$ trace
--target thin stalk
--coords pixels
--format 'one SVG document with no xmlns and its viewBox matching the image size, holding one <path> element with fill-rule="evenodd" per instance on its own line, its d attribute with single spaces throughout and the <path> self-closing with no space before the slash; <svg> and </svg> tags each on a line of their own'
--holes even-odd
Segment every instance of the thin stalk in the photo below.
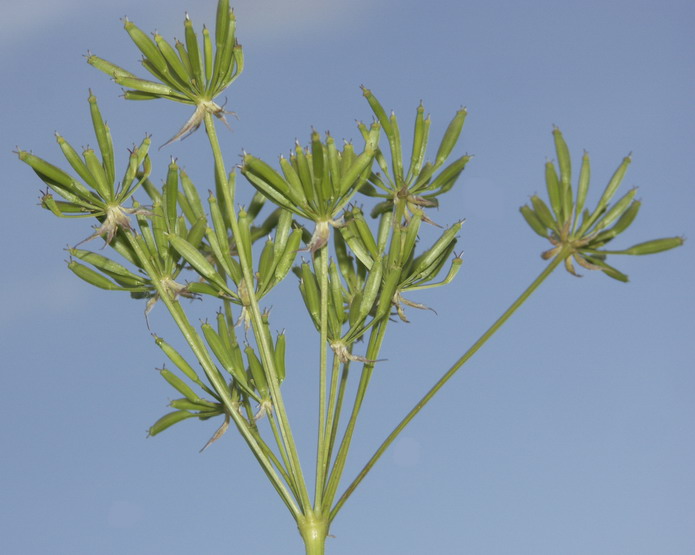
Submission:
<svg viewBox="0 0 695 555">
<path fill-rule="evenodd" d="M 199 336 L 188 320 L 183 310 L 177 301 L 173 300 L 166 289 L 162 284 L 161 276 L 154 266 L 154 261 L 145 253 L 134 234 L 126 231 L 124 234 L 140 261 L 144 270 L 150 277 L 160 298 L 165 305 L 198 360 L 201 364 L 210 382 L 219 395 L 227 411 L 231 416 L 244 439 L 261 465 L 266 474 L 295 519 L 299 517 L 301 513 L 294 501 L 293 497 L 275 471 L 260 445 L 249 429 L 248 425 L 238 413 L 234 407 L 228 387 L 217 370 Z"/>
<path fill-rule="evenodd" d="M 263 331 L 261 313 L 255 293 L 254 281 L 250 262 L 243 254 L 243 249 L 239 249 L 241 267 L 249 298 L 253 329 L 262 359 L 263 367 L 269 375 L 267 380 L 274 406 L 284 445 L 287 450 L 290 465 L 288 471 L 293 475 L 299 489 L 299 496 L 298 501 L 305 511 L 309 509 L 310 505 L 307 489 L 296 448 L 283 399 L 281 394 L 272 350 Z M 209 111 L 205 116 L 205 126 L 213 154 L 218 181 L 223 184 L 227 184 L 226 171 L 212 115 Z M 238 222 L 236 212 L 232 209 L 229 214 L 233 234 L 235 238 L 240 237 Z"/>
<path fill-rule="evenodd" d="M 375 464 L 384 452 L 407 425 L 443 386 L 494 334 L 540 285 L 571 253 L 570 248 L 564 247 L 531 284 L 490 327 L 456 362 L 413 408 L 403 419 L 384 441 L 339 499 L 331 511 L 330 517 L 331 522 L 345 502 Z"/>
<path fill-rule="evenodd" d="M 322 247 L 318 253 L 320 267 L 318 272 L 319 276 L 320 300 L 320 348 L 319 371 L 319 418 L 317 448 L 316 473 L 314 507 L 316 511 L 320 509 L 323 499 L 324 485 L 328 462 L 327 458 L 330 447 L 327 434 L 327 421 L 328 417 L 326 409 L 327 381 L 327 357 L 328 335 L 328 255 L 326 247 Z"/>
<path fill-rule="evenodd" d="M 331 459 L 336 436 L 339 423 L 342 405 L 342 387 L 340 396 L 338 393 L 338 386 L 340 366 L 340 360 L 338 356 L 334 354 L 331 374 L 327 424 L 326 427 L 328 436 L 327 441 L 326 461 L 329 465 Z M 324 476 L 324 482 L 320 484 L 321 489 L 325 489 L 325 474 Z"/>
<path fill-rule="evenodd" d="M 332 503 L 335 495 L 343 472 L 357 419 L 373 372 L 374 363 L 364 363 L 362 372 L 351 414 L 330 474 L 325 496 L 326 503 Z M 376 360 L 383 341 L 388 320 L 383 320 L 372 329 L 366 354 L 366 358 L 370 360 Z"/>
</svg>

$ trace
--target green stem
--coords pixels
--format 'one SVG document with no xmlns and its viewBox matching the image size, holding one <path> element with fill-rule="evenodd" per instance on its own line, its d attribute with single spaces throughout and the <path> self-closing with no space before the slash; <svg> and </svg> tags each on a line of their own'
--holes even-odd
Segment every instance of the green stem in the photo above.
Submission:
<svg viewBox="0 0 695 555">
<path fill-rule="evenodd" d="M 318 252 L 320 266 L 318 273 L 319 277 L 320 299 L 320 349 L 319 372 L 319 419 L 317 449 L 316 474 L 314 508 L 318 510 L 321 506 L 323 499 L 324 485 L 328 462 L 327 455 L 330 447 L 326 430 L 327 414 L 326 410 L 327 378 L 327 355 L 328 333 L 328 254 L 327 249 L 324 245 Z"/>
<path fill-rule="evenodd" d="M 443 386 L 494 334 L 527 299 L 538 287 L 569 255 L 571 251 L 565 247 L 546 267 L 532 283 L 492 325 L 456 362 L 413 408 L 403 419 L 384 441 L 339 499 L 331 511 L 330 520 L 333 520 L 345 502 L 375 464 L 384 452 L 401 432 L 420 411 Z"/>
<path fill-rule="evenodd" d="M 303 475 L 295 443 L 280 390 L 272 348 L 264 334 L 261 313 L 255 293 L 255 289 L 251 263 L 243 254 L 243 249 L 239 248 L 240 262 L 250 302 L 250 308 L 254 333 L 260 352 L 264 369 L 268 374 L 268 383 L 283 442 L 288 453 L 290 466 L 288 470 L 293 476 L 299 490 L 299 496 L 298 501 L 305 511 L 309 509 L 310 505 L 307 488 Z M 213 154 L 218 181 L 224 186 L 228 186 L 225 166 L 212 115 L 209 111 L 205 116 L 205 126 Z M 235 211 L 231 209 L 229 215 L 232 232 L 235 238 L 241 237 L 239 230 L 238 221 Z"/>
<path fill-rule="evenodd" d="M 227 413 L 231 416 L 244 439 L 261 465 L 266 474 L 295 519 L 300 516 L 300 511 L 294 502 L 293 497 L 275 471 L 272 465 L 241 415 L 237 411 L 233 403 L 226 383 L 220 374 L 198 334 L 188 320 L 178 301 L 173 300 L 168 291 L 163 285 L 161 276 L 155 267 L 155 263 L 141 246 L 137 238 L 132 233 L 126 232 L 124 234 L 140 261 L 144 270 L 150 277 L 160 298 L 167 308 L 202 367 L 210 382 L 220 397 L 225 407 Z"/>
<path fill-rule="evenodd" d="M 310 511 L 307 514 L 298 520 L 298 527 L 305 545 L 306 555 L 324 555 L 325 551 L 325 542 L 328 532 L 330 524 L 328 520 L 325 516 L 319 517 Z"/>
<path fill-rule="evenodd" d="M 374 363 L 364 363 L 362 372 L 351 414 L 332 469 L 324 497 L 327 503 L 332 503 L 338 487 L 345 465 L 356 423 L 374 368 Z M 372 328 L 366 354 L 366 358 L 370 360 L 376 360 L 383 341 L 388 320 L 384 320 Z"/>
</svg>

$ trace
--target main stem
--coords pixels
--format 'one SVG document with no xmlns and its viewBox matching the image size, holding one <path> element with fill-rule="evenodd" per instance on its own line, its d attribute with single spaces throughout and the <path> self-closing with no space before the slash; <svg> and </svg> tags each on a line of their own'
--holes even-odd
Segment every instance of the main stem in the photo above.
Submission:
<svg viewBox="0 0 695 555">
<path fill-rule="evenodd" d="M 331 511 L 330 520 L 332 521 L 343 505 L 385 451 L 408 424 L 444 385 L 494 334 L 556 268 L 571 254 L 569 248 L 564 248 L 558 254 L 546 267 L 532 283 L 492 325 L 454 364 L 400 422 L 384 441 L 339 499 Z"/>
</svg>

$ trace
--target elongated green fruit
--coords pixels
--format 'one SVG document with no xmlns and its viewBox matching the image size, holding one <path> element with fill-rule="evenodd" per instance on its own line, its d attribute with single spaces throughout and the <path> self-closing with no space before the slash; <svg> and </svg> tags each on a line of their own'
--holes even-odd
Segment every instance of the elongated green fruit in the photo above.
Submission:
<svg viewBox="0 0 695 555">
<path fill-rule="evenodd" d="M 527 205 L 520 206 L 520 211 L 522 215 L 531 228 L 541 237 L 547 238 L 548 233 L 547 228 L 541 221 L 534 210 Z"/>
<path fill-rule="evenodd" d="M 311 207 L 317 207 L 318 199 L 314 186 L 313 177 L 307 156 L 302 146 L 297 142 L 295 146 L 295 155 L 291 158 L 290 162 L 296 164 L 295 168 L 300 178 L 300 182 L 304 191 L 304 196 Z"/>
<path fill-rule="evenodd" d="M 362 297 L 360 301 L 356 322 L 363 322 L 372 309 L 377 298 L 378 293 L 382 283 L 383 269 L 383 261 L 382 257 L 378 257 L 374 262 L 368 276 L 362 293 Z"/>
<path fill-rule="evenodd" d="M 286 337 L 284 332 L 282 332 L 277 334 L 274 351 L 274 355 L 275 367 L 279 383 L 281 384 L 284 380 L 286 376 L 286 363 L 285 359 L 286 355 Z"/>
<path fill-rule="evenodd" d="M 417 262 L 411 274 L 414 275 L 421 273 L 427 268 L 441 255 L 444 250 L 448 248 L 455 239 L 462 226 L 463 221 L 459 221 L 443 232 L 439 239 L 435 243 Z"/>
<path fill-rule="evenodd" d="M 253 348 L 248 344 L 244 350 L 246 355 L 250 372 L 254 382 L 256 389 L 261 397 L 261 398 L 268 398 L 268 386 L 265 374 L 262 366 Z"/>
<path fill-rule="evenodd" d="M 197 374 L 183 356 L 162 338 L 155 335 L 155 342 L 176 367 L 180 370 L 192 381 L 202 387 L 205 387 Z"/>
<path fill-rule="evenodd" d="M 178 82 L 181 86 L 181 88 L 187 88 L 190 84 L 192 76 L 190 75 L 177 53 L 176 49 L 169 44 L 159 33 L 154 33 L 154 40 L 157 47 L 167 63 L 169 69 L 168 74 L 172 76 L 174 80 Z"/>
<path fill-rule="evenodd" d="M 589 220 L 583 223 L 582 230 L 585 231 L 589 229 L 596 221 L 615 194 L 623 179 L 628 167 L 631 162 L 631 157 L 627 156 L 623 160 L 611 178 L 598 203 L 596 208 L 589 218 Z"/>
<path fill-rule="evenodd" d="M 193 402 L 197 402 L 201 400 L 198 395 L 180 378 L 168 370 L 166 369 L 161 369 L 160 373 L 165 380 L 189 400 Z"/>
<path fill-rule="evenodd" d="M 275 268 L 274 283 L 278 283 L 286 277 L 292 267 L 300 245 L 302 235 L 302 231 L 300 228 L 296 228 L 289 237 L 285 249 L 279 258 Z"/>
<path fill-rule="evenodd" d="M 203 52 L 205 68 L 205 82 L 209 84 L 212 78 L 214 64 L 212 39 L 211 38 L 209 30 L 204 26 L 202 31 L 203 39 Z"/>
<path fill-rule="evenodd" d="M 587 152 L 585 151 L 582 159 L 577 190 L 575 210 L 575 225 L 584 208 L 588 191 L 590 179 L 590 160 Z"/>
<path fill-rule="evenodd" d="M 618 252 L 621 254 L 636 255 L 642 255 L 658 253 L 683 245 L 684 241 L 683 237 L 672 237 L 653 240 L 637 244 L 627 249 Z"/>
<path fill-rule="evenodd" d="M 147 280 L 143 277 L 130 271 L 120 264 L 100 254 L 94 252 L 73 248 L 69 250 L 70 255 L 75 257 L 91 265 L 110 276 L 115 280 L 119 281 L 121 285 L 127 286 L 141 286 L 147 283 Z"/>
<path fill-rule="evenodd" d="M 90 182 L 89 182 L 104 200 L 108 202 L 112 201 L 114 196 L 113 184 L 109 183 L 105 172 L 94 151 L 90 147 L 83 152 L 83 156 L 92 178 Z"/>
<path fill-rule="evenodd" d="M 558 158 L 558 163 L 560 170 L 560 181 L 565 188 L 566 189 L 570 187 L 571 183 L 571 159 L 568 147 L 559 129 L 556 126 L 553 130 L 553 135 L 556 151 Z"/>
<path fill-rule="evenodd" d="M 127 289 L 113 283 L 110 279 L 86 266 L 75 261 L 70 261 L 68 264 L 68 268 L 79 277 L 88 283 L 105 290 L 112 290 L 123 291 Z"/>
<path fill-rule="evenodd" d="M 361 209 L 355 206 L 351 212 L 351 219 L 348 225 L 354 225 L 355 230 L 362 243 L 370 253 L 373 259 L 378 253 L 378 247 L 371 230 L 365 219 Z"/>
<path fill-rule="evenodd" d="M 365 150 L 359 155 L 355 161 L 346 172 L 342 174 L 340 184 L 340 195 L 346 195 L 351 188 L 357 188 L 366 180 L 366 176 L 362 176 L 365 170 L 371 166 L 376 149 L 370 142 L 365 146 Z"/>
<path fill-rule="evenodd" d="M 116 76 L 114 79 L 116 83 L 122 86 L 139 91 L 156 95 L 162 95 L 180 97 L 180 95 L 169 86 L 157 82 L 123 76 Z"/>
<path fill-rule="evenodd" d="M 143 54 L 159 71 L 164 73 L 167 72 L 167 67 L 166 60 L 153 41 L 131 21 L 125 19 L 124 23 L 124 27 L 133 41 Z"/>
<path fill-rule="evenodd" d="M 210 262 L 194 247 L 184 239 L 169 232 L 166 236 L 176 251 L 203 277 L 215 284 L 226 289 L 226 285 L 223 279 L 217 272 Z"/>
<path fill-rule="evenodd" d="M 119 77 L 124 77 L 137 78 L 135 75 L 122 68 L 95 55 L 87 55 L 87 61 L 90 65 L 114 78 Z"/>
<path fill-rule="evenodd" d="M 441 166 L 451 153 L 459 138 L 467 113 L 466 109 L 462 107 L 455 115 L 449 124 L 445 132 L 437 152 L 434 165 L 437 167 Z"/>
<path fill-rule="evenodd" d="M 424 160 L 428 141 L 429 129 L 431 121 L 429 117 L 424 118 L 424 107 L 421 102 L 417 108 L 414 129 L 412 150 L 409 170 L 405 182 L 410 183 L 413 178 L 419 174 Z"/>
<path fill-rule="evenodd" d="M 169 405 L 171 407 L 179 410 L 196 411 L 207 413 L 211 413 L 211 415 L 222 414 L 223 410 L 220 405 L 200 398 L 196 403 L 184 398 L 172 401 Z"/>
<path fill-rule="evenodd" d="M 202 324 L 201 328 L 205 338 L 210 348 L 224 368 L 239 384 L 244 390 L 249 391 L 250 387 L 242 364 L 241 368 L 235 364 L 234 357 L 232 353 L 232 348 L 226 348 L 224 342 L 211 325 L 207 322 Z"/>
<path fill-rule="evenodd" d="M 113 143 L 109 127 L 105 124 L 98 106 L 96 98 L 91 92 L 88 99 L 90 106 L 90 111 L 94 129 L 102 159 L 102 163 L 106 177 L 107 183 L 113 184 L 115 180 L 115 171 L 114 150 Z"/>
<path fill-rule="evenodd" d="M 186 48 L 189 52 L 187 57 L 191 67 L 192 76 L 195 81 L 197 89 L 202 92 L 205 88 L 205 81 L 203 78 L 203 69 L 200 49 L 198 46 L 198 37 L 193 27 L 193 23 L 186 13 L 186 18 L 183 23 L 184 31 L 184 37 L 186 41 Z"/>
<path fill-rule="evenodd" d="M 628 209 L 636 194 L 637 190 L 638 189 L 634 188 L 629 191 L 610 208 L 595 224 L 595 230 L 600 230 L 608 227 L 621 216 Z"/>
<path fill-rule="evenodd" d="M 307 207 L 307 198 L 305 194 L 303 186 L 298 174 L 290 162 L 285 158 L 281 156 L 279 160 L 280 166 L 285 178 L 285 182 L 289 187 L 291 191 L 291 198 L 295 198 L 299 201 L 296 203 L 300 206 Z"/>
<path fill-rule="evenodd" d="M 558 225 L 548 207 L 542 199 L 537 195 L 533 195 L 530 199 L 534 210 L 537 217 L 546 228 L 559 232 Z"/>
<path fill-rule="evenodd" d="M 375 320 L 378 320 L 389 315 L 393 300 L 395 294 L 401 277 L 401 269 L 393 265 L 385 275 L 382 288 L 379 293 Z"/>
<path fill-rule="evenodd" d="M 552 162 L 548 161 L 545 166 L 545 174 L 546 186 L 551 207 L 556 217 L 560 222 L 564 223 L 564 220 L 562 210 L 562 194 L 558 177 L 554 166 Z"/>
<path fill-rule="evenodd" d="M 57 133 L 55 133 L 56 139 L 66 159 L 81 178 L 88 183 L 92 180 L 92 176 L 83 160 L 71 145 Z"/>
<path fill-rule="evenodd" d="M 305 262 L 300 266 L 301 274 L 300 289 L 303 294 L 303 298 L 308 311 L 317 329 L 320 329 L 320 292 L 316 277 L 312 271 L 309 264 Z"/>
<path fill-rule="evenodd" d="M 187 411 L 177 410 L 169 413 L 160 418 L 148 431 L 148 436 L 154 436 L 158 434 L 177 423 L 189 418 L 197 416 L 195 414 Z"/>
</svg>

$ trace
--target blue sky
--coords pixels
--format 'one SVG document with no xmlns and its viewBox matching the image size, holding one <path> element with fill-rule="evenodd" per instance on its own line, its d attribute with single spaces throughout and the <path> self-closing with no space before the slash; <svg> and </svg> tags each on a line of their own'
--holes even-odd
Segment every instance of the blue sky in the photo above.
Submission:
<svg viewBox="0 0 695 555">
<path fill-rule="evenodd" d="M 627 152 L 634 156 L 623 187 L 637 186 L 643 205 L 635 225 L 620 239 L 622 247 L 664 235 L 695 237 L 694 4 L 688 1 L 398 1 L 240 0 L 234 3 L 247 70 L 224 96 L 238 116 L 221 134 L 228 165 L 238 162 L 242 148 L 271 162 L 291 148 L 296 137 L 306 143 L 312 126 L 339 138 L 358 139 L 354 121 L 372 119 L 358 85 L 370 87 L 387 109 L 395 109 L 406 137 L 420 99 L 431 116 L 435 143 L 459 106 L 470 110 L 457 152 L 476 155 L 434 220 L 444 224 L 467 218 L 459 238 L 465 263 L 454 284 L 417 298 L 438 311 L 412 314 L 411 324 L 393 326 L 366 402 L 346 476 L 352 477 L 401 417 L 544 267 L 538 255 L 548 246 L 525 225 L 517 210 L 533 193 L 544 193 L 543 164 L 554 157 L 551 126 L 561 127 L 576 164 L 584 148 L 591 154 L 593 192 L 598 193 Z M 62 158 L 52 134 L 57 131 L 78 147 L 93 142 L 86 99 L 90 87 L 97 96 L 123 162 L 129 146 L 151 132 L 155 145 L 165 142 L 190 115 L 188 106 L 124 102 L 117 87 L 83 61 L 88 50 L 132 70 L 139 56 L 118 19 L 126 15 L 145 30 L 180 38 L 185 10 L 199 28 L 214 23 L 215 1 L 58 1 L 4 5 L 0 94 L 5 108 L 0 153 L 7 207 L 0 222 L 4 265 L 0 286 L 3 417 L 0 426 L 0 552 L 13 555 L 64 554 L 302 553 L 296 527 L 239 438 L 231 433 L 201 455 L 197 453 L 217 424 L 188 421 L 148 440 L 144 431 L 166 411 L 173 392 L 154 370 L 165 362 L 146 329 L 141 306 L 123 294 L 102 292 L 79 281 L 66 269 L 64 248 L 89 234 L 89 221 L 61 221 L 36 206 L 41 183 L 11 152 L 18 146 L 58 163 Z M 695 447 L 694 259 L 690 242 L 683 248 L 654 256 L 611 259 L 632 280 L 626 285 L 589 271 L 581 280 L 558 271 L 406 430 L 337 516 L 326 548 L 329 554 L 636 555 L 690 555 L 695 544 Z M 315 343 L 291 277 L 271 300 L 275 328 L 291 330 L 291 367 L 283 387 L 307 467 L 313 455 L 316 378 L 306 360 Z M 212 166 L 203 132 L 154 154 L 154 174 L 159 180 L 173 155 L 203 192 L 210 188 Z M 161 306 L 151 316 L 153 331 L 168 339 L 176 335 Z M 214 314 L 214 302 L 189 306 L 196 318 Z"/>
</svg>

